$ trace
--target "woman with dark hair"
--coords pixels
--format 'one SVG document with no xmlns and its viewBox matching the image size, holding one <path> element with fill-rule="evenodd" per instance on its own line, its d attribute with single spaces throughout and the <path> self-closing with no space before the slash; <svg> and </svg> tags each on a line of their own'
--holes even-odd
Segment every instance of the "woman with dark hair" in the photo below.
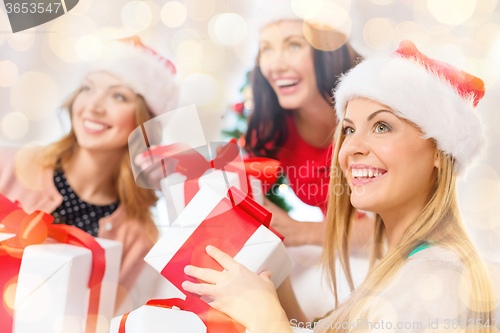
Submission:
<svg viewBox="0 0 500 333">
<path fill-rule="evenodd" d="M 330 171 L 333 132 L 337 123 L 335 115 L 334 102 L 330 96 L 338 77 L 356 65 L 361 58 L 348 43 L 345 35 L 334 30 L 319 29 L 316 25 L 297 19 L 285 19 L 267 24 L 260 31 L 259 52 L 252 75 L 252 86 L 254 106 L 249 121 L 246 137 L 246 149 L 251 155 L 275 158 L 281 162 L 283 171 L 298 198 L 308 205 L 319 207 L 325 215 Z M 307 244 L 322 245 L 325 227 L 325 223 L 299 222 L 294 220 L 270 201 L 266 201 L 266 206 L 273 214 L 273 226 L 285 236 L 285 245 L 290 246 L 298 246 Z M 362 247 L 369 241 L 362 235 L 368 235 L 370 219 L 364 213 L 358 212 L 355 232 L 356 238 L 353 245 L 354 249 Z"/>
</svg>

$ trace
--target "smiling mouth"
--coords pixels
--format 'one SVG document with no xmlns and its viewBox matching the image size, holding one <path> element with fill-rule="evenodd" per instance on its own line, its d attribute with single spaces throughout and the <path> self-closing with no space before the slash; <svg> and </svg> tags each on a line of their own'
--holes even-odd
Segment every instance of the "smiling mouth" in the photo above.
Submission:
<svg viewBox="0 0 500 333">
<path fill-rule="evenodd" d="M 84 127 L 88 130 L 92 132 L 101 132 L 111 128 L 111 126 L 103 124 L 103 123 L 93 121 L 86 119 L 83 122 Z"/>
<path fill-rule="evenodd" d="M 279 80 L 275 80 L 275 84 L 280 88 L 288 88 L 293 87 L 299 83 L 299 80 L 297 79 L 277 79 Z"/>
<path fill-rule="evenodd" d="M 352 169 L 352 177 L 359 180 L 366 179 L 374 179 L 379 177 L 382 176 L 388 172 L 386 170 L 376 169 L 375 170 L 371 169 Z"/>
</svg>

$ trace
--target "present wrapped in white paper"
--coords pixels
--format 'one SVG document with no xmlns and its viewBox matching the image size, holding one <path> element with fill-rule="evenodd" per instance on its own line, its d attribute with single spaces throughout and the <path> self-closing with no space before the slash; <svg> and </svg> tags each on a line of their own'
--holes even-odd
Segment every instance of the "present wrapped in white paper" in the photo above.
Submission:
<svg viewBox="0 0 500 333">
<path fill-rule="evenodd" d="M 199 188 L 208 185 L 215 191 L 222 195 L 226 194 L 229 188 L 233 186 L 245 192 L 248 192 L 253 199 L 262 206 L 264 203 L 263 183 L 258 179 L 250 175 L 242 174 L 242 175 L 235 172 L 224 171 L 209 169 L 197 180 Z M 177 218 L 192 198 L 191 195 L 186 195 L 186 182 L 187 177 L 179 173 L 175 173 L 164 178 L 161 182 L 162 193 L 166 202 L 168 216 L 171 225 Z M 248 177 L 248 181 L 244 178 L 245 176 Z M 251 187 L 248 188 L 248 183 Z"/>
<path fill-rule="evenodd" d="M 200 225 L 212 212 L 226 197 L 219 192 L 213 190 L 210 186 L 204 185 L 182 212 L 170 228 L 166 229 L 164 234 L 144 259 L 160 273 L 164 270 L 169 262 Z M 257 273 L 267 270 L 272 272 L 272 281 L 277 288 L 288 275 L 293 268 L 293 262 L 280 238 L 264 225 L 260 225 L 244 244 L 239 252 L 233 258 L 250 270 Z M 232 218 L 227 224 L 246 223 Z M 223 239 L 228 235 L 221 234 L 217 236 Z M 177 286 L 174 281 L 168 279 Z"/>
<path fill-rule="evenodd" d="M 23 255 L 17 283 L 15 290 L 15 300 L 9 299 L 13 308 L 13 333 L 59 333 L 99 332 L 103 333 L 108 332 L 109 322 L 113 316 L 122 250 L 122 246 L 120 242 L 102 239 L 95 239 L 105 251 L 106 267 L 101 286 L 96 329 L 90 331 L 86 326 L 90 293 L 88 286 L 92 268 L 92 255 L 90 250 L 82 247 L 60 243 L 47 238 L 44 244 L 32 245 L 25 248 Z M 4 241 L 10 234 L 0 234 Z"/>
<path fill-rule="evenodd" d="M 119 316 L 112 319 L 110 326 L 110 333 L 120 333 L 120 325 L 125 333 L 183 333 L 187 332 L 192 333 L 206 333 L 208 329 L 197 315 L 189 311 L 185 311 L 178 309 L 172 309 L 145 305 L 129 313 L 126 318 Z M 314 331 L 307 329 L 290 327 L 294 333 L 311 333 Z"/>
</svg>

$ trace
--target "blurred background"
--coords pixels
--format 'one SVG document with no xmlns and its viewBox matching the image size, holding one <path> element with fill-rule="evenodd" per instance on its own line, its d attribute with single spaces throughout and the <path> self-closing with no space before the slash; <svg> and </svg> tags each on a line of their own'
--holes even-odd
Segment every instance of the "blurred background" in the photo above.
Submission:
<svg viewBox="0 0 500 333">
<path fill-rule="evenodd" d="M 3 1 L 0 5 L 0 145 L 18 146 L 31 145 L 44 145 L 57 139 L 69 129 L 68 116 L 58 108 L 70 94 L 77 89 L 88 64 L 108 52 L 102 42 L 138 34 L 144 43 L 172 60 L 176 66 L 184 104 L 195 104 L 199 112 L 206 139 L 210 141 L 221 140 L 220 132 L 229 120 L 225 115 L 230 105 L 244 100 L 239 89 L 246 83 L 246 74 L 253 66 L 257 52 L 256 29 L 252 21 L 260 16 L 259 5 L 272 6 L 272 1 L 231 0 L 137 1 L 109 0 L 104 1 L 80 0 L 75 8 L 61 17 L 31 29 L 12 34 Z M 446 61 L 483 79 L 486 86 L 486 94 L 477 109 L 484 121 L 488 145 L 482 159 L 459 184 L 459 199 L 466 224 L 479 248 L 490 260 L 500 262 L 500 111 L 500 8 L 497 0 L 308 0 L 294 0 L 295 8 L 312 8 L 326 3 L 355 49 L 365 57 L 394 51 L 402 39 L 412 39 L 421 51 L 431 57 Z M 291 193 L 290 198 L 296 208 L 292 214 L 297 219 L 321 219 L 317 211 L 295 202 Z"/>
</svg>

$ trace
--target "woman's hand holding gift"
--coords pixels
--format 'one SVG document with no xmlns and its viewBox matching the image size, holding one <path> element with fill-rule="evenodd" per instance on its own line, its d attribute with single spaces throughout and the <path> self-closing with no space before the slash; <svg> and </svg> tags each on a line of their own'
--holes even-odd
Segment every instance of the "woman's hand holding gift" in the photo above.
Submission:
<svg viewBox="0 0 500 333">
<path fill-rule="evenodd" d="M 183 282 L 182 287 L 187 291 L 199 295 L 212 297 L 214 301 L 210 303 L 212 307 L 226 314 L 246 327 L 250 333 L 269 333 L 274 332 L 278 333 L 291 332 L 291 328 L 285 313 L 280 304 L 273 284 L 270 279 L 271 273 L 267 271 L 262 272 L 258 275 L 252 272 L 237 262 L 229 255 L 210 245 L 206 249 L 207 253 L 223 267 L 224 271 L 220 272 L 215 270 L 197 267 L 189 265 L 185 267 L 185 273 L 203 282 L 201 283 Z"/>
</svg>

